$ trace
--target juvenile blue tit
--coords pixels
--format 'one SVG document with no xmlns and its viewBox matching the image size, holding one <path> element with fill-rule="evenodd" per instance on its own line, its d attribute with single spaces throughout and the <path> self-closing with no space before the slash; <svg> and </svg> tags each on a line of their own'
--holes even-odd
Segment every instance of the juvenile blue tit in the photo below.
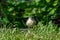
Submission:
<svg viewBox="0 0 60 40">
<path fill-rule="evenodd" d="M 36 24 L 36 21 L 33 16 L 32 16 L 28 18 L 26 24 L 28 27 L 31 27 Z"/>
</svg>

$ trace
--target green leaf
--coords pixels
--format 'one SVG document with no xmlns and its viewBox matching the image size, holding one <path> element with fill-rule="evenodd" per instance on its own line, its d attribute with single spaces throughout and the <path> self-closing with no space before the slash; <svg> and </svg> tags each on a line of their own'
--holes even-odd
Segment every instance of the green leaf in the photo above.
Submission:
<svg viewBox="0 0 60 40">
<path fill-rule="evenodd" d="M 56 9 L 55 7 L 54 9 L 53 9 L 48 13 L 50 14 L 54 14 Z"/>
<path fill-rule="evenodd" d="M 53 10 L 51 9 L 53 8 L 48 8 L 48 10 L 47 11 Z"/>
<path fill-rule="evenodd" d="M 26 1 L 24 0 L 21 1 L 22 3 Z"/>
<path fill-rule="evenodd" d="M 3 20 L 4 24 L 7 24 L 8 22 L 7 18 L 4 18 Z"/>
<path fill-rule="evenodd" d="M 47 4 L 48 3 L 52 0 L 46 0 Z"/>
<path fill-rule="evenodd" d="M 58 4 L 58 0 L 56 0 L 55 2 L 54 0 L 53 6 L 56 6 Z"/>
<path fill-rule="evenodd" d="M 35 2 L 39 2 L 41 0 L 35 0 Z"/>
<path fill-rule="evenodd" d="M 23 17 L 26 18 L 32 15 L 32 13 L 25 13 Z"/>
<path fill-rule="evenodd" d="M 12 7 L 7 10 L 10 12 L 15 8 Z"/>
</svg>

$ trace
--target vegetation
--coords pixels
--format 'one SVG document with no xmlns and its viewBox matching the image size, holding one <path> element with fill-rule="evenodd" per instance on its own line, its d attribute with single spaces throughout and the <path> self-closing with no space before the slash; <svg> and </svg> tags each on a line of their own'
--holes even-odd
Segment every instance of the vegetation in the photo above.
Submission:
<svg viewBox="0 0 60 40">
<path fill-rule="evenodd" d="M 0 40 L 59 40 L 60 38 L 60 28 L 58 27 L 59 26 L 54 24 L 55 23 L 54 19 L 55 21 L 57 19 L 56 23 L 57 21 L 57 25 L 60 21 L 57 20 L 59 20 L 60 20 L 59 18 L 60 16 L 60 0 L 33 0 L 31 1 L 27 0 L 29 1 L 22 0 L 24 1 L 14 0 L 1 0 L 0 3 L 0 27 L 2 27 L 4 28 L 0 28 Z M 37 25 L 34 25 L 31 29 L 25 30 L 24 31 L 19 29 L 23 28 L 27 28 L 26 23 L 27 18 L 30 16 L 31 16 L 34 15 L 38 20 L 38 21 Z M 16 28 L 11 28 L 11 27 L 15 27 Z M 51 22 L 53 21 L 53 23 Z"/>
<path fill-rule="evenodd" d="M 23 30 L 25 31 L 18 29 L 20 28 L 9 29 L 3 28 L 5 29 L 0 29 L 0 40 L 60 40 L 60 28 L 58 29 L 56 25 L 52 25 L 51 21 L 50 23 L 49 21 L 49 25 L 43 26 L 42 22 L 39 22 L 38 25 L 37 25 L 32 28 L 28 30 Z M 58 32 L 58 30 L 59 30 L 59 31 Z"/>
<path fill-rule="evenodd" d="M 5 1 L 7 0 L 3 1 L 5 0 L 1 0 L 0 6 L 1 10 L 0 9 L 1 13 L 0 12 L 1 16 L 2 17 L 0 17 L 4 25 L 7 25 L 7 27 L 11 25 L 11 24 L 16 26 L 17 27 L 21 27 L 19 28 L 24 27 L 24 28 L 27 27 L 25 24 L 27 18 L 32 15 L 34 14 L 34 16 L 36 16 L 39 21 L 43 20 L 44 22 L 44 24 L 46 24 L 51 20 L 59 16 L 60 14 L 59 15 L 60 11 L 60 4 L 59 6 L 60 1 L 58 0 L 39 0 L 35 1 L 37 0 L 29 1 L 30 0 L 26 1 L 22 0 L 23 1 L 16 0 L 12 0 L 14 1 L 10 0 Z"/>
</svg>

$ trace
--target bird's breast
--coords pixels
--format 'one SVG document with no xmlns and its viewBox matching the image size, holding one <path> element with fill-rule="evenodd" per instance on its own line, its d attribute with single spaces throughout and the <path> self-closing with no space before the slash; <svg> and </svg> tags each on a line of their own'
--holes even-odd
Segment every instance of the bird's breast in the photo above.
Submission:
<svg viewBox="0 0 60 40">
<path fill-rule="evenodd" d="M 36 24 L 36 21 L 34 20 L 28 19 L 26 23 L 27 26 L 32 26 Z"/>
</svg>

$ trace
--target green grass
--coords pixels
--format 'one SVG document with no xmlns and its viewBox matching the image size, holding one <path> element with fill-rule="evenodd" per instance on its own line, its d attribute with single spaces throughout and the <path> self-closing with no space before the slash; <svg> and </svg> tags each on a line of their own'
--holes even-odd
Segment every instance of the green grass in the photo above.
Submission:
<svg viewBox="0 0 60 40">
<path fill-rule="evenodd" d="M 0 29 L 0 40 L 60 40 L 60 29 L 59 31 L 60 27 L 59 29 L 56 25 L 54 25 L 50 22 L 46 25 L 44 26 L 42 23 L 43 22 L 38 23 L 38 25 L 32 26 L 34 27 L 28 30 L 22 31 L 20 29 L 16 28 L 12 29 L 8 29 L 4 28 L 5 29 Z"/>
</svg>

